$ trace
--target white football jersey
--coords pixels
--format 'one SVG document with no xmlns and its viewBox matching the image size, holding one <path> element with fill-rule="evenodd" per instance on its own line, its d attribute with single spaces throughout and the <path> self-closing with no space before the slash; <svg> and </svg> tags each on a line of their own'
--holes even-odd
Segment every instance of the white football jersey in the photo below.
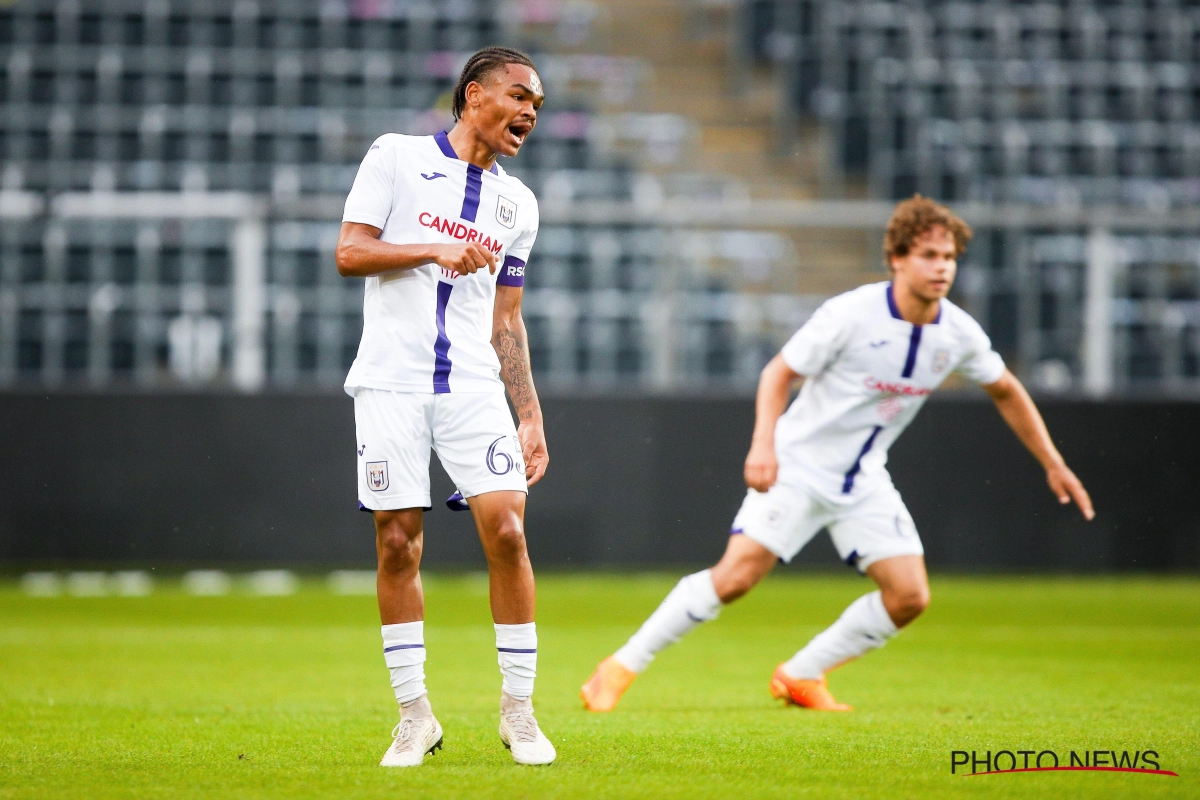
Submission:
<svg viewBox="0 0 1200 800">
<path fill-rule="evenodd" d="M 444 132 L 431 137 L 384 134 L 372 144 L 361 165 L 345 205 L 343 221 L 367 224 L 382 229 L 381 241 L 398 244 L 477 242 L 495 254 L 499 265 L 495 275 L 484 269 L 466 277 L 432 263 L 366 278 L 364 301 L 364 327 L 357 356 L 346 378 L 345 389 L 352 396 L 358 388 L 427 393 L 470 392 L 503 392 L 499 362 L 491 343 L 496 285 L 523 286 L 525 265 L 538 231 L 539 215 L 536 198 L 526 186 L 496 165 L 487 172 L 458 158 Z"/>
<path fill-rule="evenodd" d="M 943 298 L 935 323 L 917 326 L 903 320 L 896 306 L 890 281 L 860 287 L 826 301 L 782 348 L 781 355 L 792 370 L 807 377 L 798 396 L 778 422 L 775 438 L 780 484 L 802 487 L 838 504 L 853 502 L 880 484 L 891 484 L 886 468 L 887 451 L 915 416 L 932 391 L 954 370 L 983 385 L 1000 379 L 1006 367 L 980 326 L 963 310 Z"/>
</svg>

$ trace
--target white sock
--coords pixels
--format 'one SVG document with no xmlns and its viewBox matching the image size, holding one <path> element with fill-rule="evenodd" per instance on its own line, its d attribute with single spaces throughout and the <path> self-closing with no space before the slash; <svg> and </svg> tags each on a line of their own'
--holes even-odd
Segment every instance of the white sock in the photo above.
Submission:
<svg viewBox="0 0 1200 800">
<path fill-rule="evenodd" d="M 638 674 L 645 670 L 659 651 L 676 642 L 703 622 L 710 621 L 718 616 L 722 606 L 712 582 L 711 570 L 705 570 L 682 578 L 651 616 L 614 656 L 618 662 Z"/>
<path fill-rule="evenodd" d="M 528 699 L 532 696 L 536 674 L 537 650 L 536 623 L 509 625 L 495 624 L 496 644 L 498 652 L 498 660 L 502 676 L 502 690 L 511 697 L 520 700 Z"/>
<path fill-rule="evenodd" d="M 842 663 L 884 645 L 898 630 L 883 605 L 880 591 L 876 591 L 859 598 L 848 607 L 834 624 L 814 637 L 807 645 L 783 665 L 783 671 L 793 679 L 820 679 L 826 671 Z"/>
<path fill-rule="evenodd" d="M 385 662 L 389 668 L 392 686 L 398 703 L 402 706 L 410 704 L 426 694 L 424 667 L 426 655 L 423 639 L 423 621 L 408 622 L 381 626 Z"/>
</svg>

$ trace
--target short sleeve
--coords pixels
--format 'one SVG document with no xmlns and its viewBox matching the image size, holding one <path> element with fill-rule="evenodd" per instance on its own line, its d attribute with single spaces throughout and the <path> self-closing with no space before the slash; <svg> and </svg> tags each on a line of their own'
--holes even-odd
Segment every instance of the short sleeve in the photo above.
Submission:
<svg viewBox="0 0 1200 800">
<path fill-rule="evenodd" d="M 345 204 L 343 222 L 363 223 L 383 230 L 392 209 L 395 180 L 395 150 L 381 137 L 372 144 L 361 164 Z"/>
<path fill-rule="evenodd" d="M 989 337 L 976 322 L 968 317 L 962 331 L 967 345 L 965 355 L 954 371 L 979 384 L 984 385 L 993 383 L 1000 379 L 1006 368 L 1002 358 L 992 347 Z"/>
<path fill-rule="evenodd" d="M 822 304 L 812 316 L 789 340 L 782 348 L 781 355 L 787 365 L 798 375 L 815 376 L 825 371 L 840 353 L 848 338 L 852 321 L 833 299 Z"/>
<path fill-rule="evenodd" d="M 498 285 L 518 287 L 522 287 L 524 283 L 526 264 L 537 236 L 540 222 L 540 215 L 536 202 L 533 201 L 531 222 L 521 233 L 510 247 L 504 259 L 497 282 Z"/>
</svg>

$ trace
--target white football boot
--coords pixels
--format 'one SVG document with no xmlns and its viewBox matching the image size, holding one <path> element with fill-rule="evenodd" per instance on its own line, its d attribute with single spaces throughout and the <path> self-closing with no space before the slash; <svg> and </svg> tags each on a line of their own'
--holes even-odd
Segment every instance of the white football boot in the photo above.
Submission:
<svg viewBox="0 0 1200 800">
<path fill-rule="evenodd" d="M 541 731 L 534 716 L 531 699 L 518 700 L 502 692 L 499 735 L 506 748 L 510 749 L 513 758 L 516 763 L 526 765 L 548 765 L 556 759 L 556 751 L 553 745 Z"/>
<path fill-rule="evenodd" d="M 443 731 L 440 724 L 433 715 L 427 697 L 422 697 L 408 708 L 401 721 L 392 731 L 393 741 L 379 764 L 384 767 L 408 767 L 421 765 L 426 754 L 432 754 L 443 747 Z"/>
</svg>

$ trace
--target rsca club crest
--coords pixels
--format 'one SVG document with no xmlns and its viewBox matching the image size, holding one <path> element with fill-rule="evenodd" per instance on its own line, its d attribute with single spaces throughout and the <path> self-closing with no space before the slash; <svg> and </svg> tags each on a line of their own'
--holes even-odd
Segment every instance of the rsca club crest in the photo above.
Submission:
<svg viewBox="0 0 1200 800">
<path fill-rule="evenodd" d="M 388 468 L 387 461 L 378 461 L 366 463 L 367 479 L 368 485 L 371 490 L 377 492 L 386 490 L 389 486 Z"/>
<path fill-rule="evenodd" d="M 496 219 L 499 224 L 507 228 L 512 229 L 515 225 L 517 206 L 514 202 L 503 196 L 499 196 L 497 202 Z"/>
</svg>

